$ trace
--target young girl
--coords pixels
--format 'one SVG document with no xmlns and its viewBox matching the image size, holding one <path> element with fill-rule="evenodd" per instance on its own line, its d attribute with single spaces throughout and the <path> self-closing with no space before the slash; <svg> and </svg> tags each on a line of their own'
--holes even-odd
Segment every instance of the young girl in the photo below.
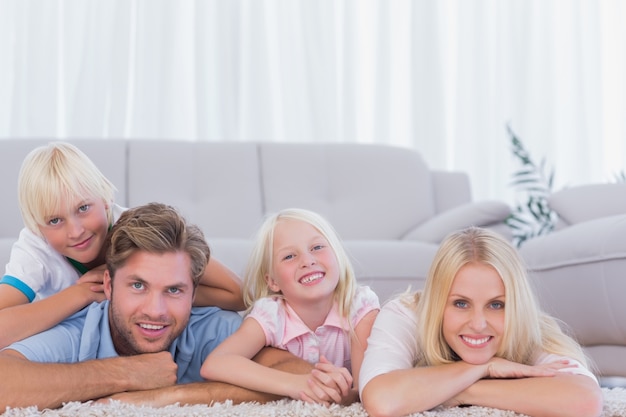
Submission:
<svg viewBox="0 0 626 417">
<path fill-rule="evenodd" d="M 352 267 L 336 233 L 327 221 L 315 213 L 300 209 L 286 209 L 267 219 L 260 229 L 244 280 L 244 299 L 252 308 L 237 331 L 218 346 L 206 359 L 200 373 L 206 379 L 232 383 L 249 389 L 281 395 L 312 402 L 321 397 L 317 392 L 341 391 L 339 396 L 330 394 L 335 402 L 350 403 L 358 398 L 356 387 L 360 367 L 372 324 L 379 310 L 378 296 L 366 286 L 358 287 Z M 260 366 L 251 360 L 266 345 L 287 350 L 316 366 L 310 375 L 296 375 Z"/>
<path fill-rule="evenodd" d="M 443 241 L 434 259 L 423 292 L 403 295 L 387 303 L 382 309 L 372 330 L 360 377 L 361 399 L 370 416 L 400 416 L 424 411 L 439 406 L 473 405 L 511 410 L 529 416 L 598 416 L 602 411 L 602 394 L 596 378 L 589 370 L 581 347 L 561 330 L 557 321 L 540 310 L 518 253 L 508 242 L 493 232 L 477 228 L 470 228 L 450 235 Z"/>
<path fill-rule="evenodd" d="M 18 184 L 18 198 L 25 226 L 12 249 L 11 256 L 4 275 L 0 281 L 0 348 L 51 327 L 92 302 L 103 300 L 102 281 L 104 266 L 104 244 L 109 229 L 124 209 L 113 203 L 115 188 L 84 153 L 70 143 L 58 142 L 34 149 L 25 159 L 21 167 Z M 207 266 L 196 297 L 197 305 L 215 305 L 228 309 L 240 310 L 244 308 L 239 277 L 212 258 Z"/>
</svg>

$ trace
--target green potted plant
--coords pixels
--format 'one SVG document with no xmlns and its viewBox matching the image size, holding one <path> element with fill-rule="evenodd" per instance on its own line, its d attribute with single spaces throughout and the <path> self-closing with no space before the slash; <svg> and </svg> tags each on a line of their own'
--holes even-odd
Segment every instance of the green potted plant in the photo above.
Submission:
<svg viewBox="0 0 626 417">
<path fill-rule="evenodd" d="M 535 163 L 521 141 L 507 124 L 507 132 L 511 141 L 512 153 L 520 162 L 520 168 L 513 173 L 512 185 L 522 194 L 522 201 L 514 208 L 512 214 L 504 221 L 512 230 L 514 244 L 519 247 L 527 240 L 534 237 L 547 234 L 553 230 L 558 218 L 557 214 L 550 208 L 547 199 L 552 191 L 554 174 L 553 169 L 547 170 L 544 158 L 539 165 Z"/>
</svg>

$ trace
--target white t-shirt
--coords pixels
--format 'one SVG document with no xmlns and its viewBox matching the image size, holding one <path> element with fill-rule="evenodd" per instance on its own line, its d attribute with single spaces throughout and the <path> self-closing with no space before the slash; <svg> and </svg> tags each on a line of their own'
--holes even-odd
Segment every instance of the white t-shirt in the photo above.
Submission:
<svg viewBox="0 0 626 417">
<path fill-rule="evenodd" d="M 416 339 L 418 320 L 416 313 L 407 304 L 402 301 L 402 295 L 386 303 L 381 309 L 375 321 L 368 341 L 368 345 L 361 368 L 358 386 L 361 394 L 367 383 L 377 376 L 399 369 L 409 369 L 415 367 L 417 361 L 420 356 L 418 344 Z M 560 369 L 561 372 L 586 375 L 592 378 L 597 382 L 595 375 L 579 362 L 571 358 L 567 358 L 552 354 L 544 353 L 538 357 L 535 365 L 552 362 L 561 359 L 567 359 L 578 366 Z"/>
<path fill-rule="evenodd" d="M 13 286 L 25 294 L 29 301 L 33 301 L 43 299 L 60 291 L 74 284 L 81 275 L 65 257 L 51 247 L 45 240 L 28 229 L 22 228 L 18 240 L 13 244 L 9 262 L 6 266 L 5 273 L 0 283 Z M 125 209 L 113 203 L 112 208 L 114 223 Z"/>
</svg>

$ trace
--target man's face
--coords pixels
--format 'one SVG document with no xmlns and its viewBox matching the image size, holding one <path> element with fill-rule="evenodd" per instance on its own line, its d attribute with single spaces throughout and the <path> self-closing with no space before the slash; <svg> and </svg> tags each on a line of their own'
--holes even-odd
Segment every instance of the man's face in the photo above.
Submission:
<svg viewBox="0 0 626 417">
<path fill-rule="evenodd" d="M 175 252 L 160 254 L 154 254 L 139 250 L 131 256 L 123 267 L 116 271 L 113 284 L 108 271 L 105 272 L 104 281 L 105 294 L 110 301 L 109 321 L 114 345 L 119 355 L 130 355 L 163 351 L 168 349 L 174 339 L 179 336 L 189 321 L 194 292 L 191 276 L 191 260 L 185 252 Z"/>
</svg>

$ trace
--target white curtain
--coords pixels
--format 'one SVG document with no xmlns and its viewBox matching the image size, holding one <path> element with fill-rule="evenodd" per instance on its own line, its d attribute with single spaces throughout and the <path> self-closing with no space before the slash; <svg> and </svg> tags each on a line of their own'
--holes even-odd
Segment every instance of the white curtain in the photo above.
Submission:
<svg viewBox="0 0 626 417">
<path fill-rule="evenodd" d="M 432 168 L 469 172 L 475 198 L 515 199 L 509 181 L 518 164 L 511 154 L 507 125 L 518 135 L 537 162 L 544 158 L 555 171 L 555 188 L 593 182 L 607 182 L 626 167 L 626 2 L 619 0 L 85 0 L 0 0 L 0 138 L 24 137 L 77 138 L 162 138 L 211 141 L 302 141 L 379 142 L 418 149 Z"/>
</svg>

